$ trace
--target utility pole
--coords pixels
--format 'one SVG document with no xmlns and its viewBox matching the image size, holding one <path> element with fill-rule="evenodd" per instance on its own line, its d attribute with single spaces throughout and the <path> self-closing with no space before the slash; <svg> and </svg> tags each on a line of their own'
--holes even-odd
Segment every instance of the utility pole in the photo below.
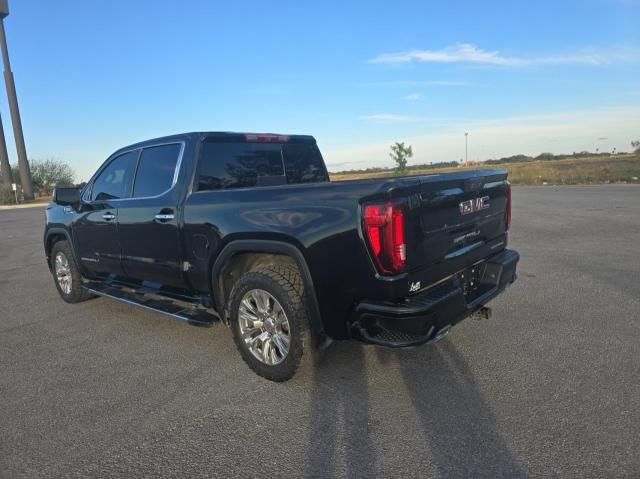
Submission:
<svg viewBox="0 0 640 479">
<path fill-rule="evenodd" d="M 468 132 L 465 132 L 465 165 L 468 165 Z"/>
<path fill-rule="evenodd" d="M 1 117 L 0 120 L 0 171 L 2 175 L 2 181 L 4 185 L 10 186 L 13 182 L 13 178 L 10 164 L 8 159 L 8 155 L 4 132 Z"/>
<path fill-rule="evenodd" d="M 9 15 L 8 0 L 0 0 L 0 47 L 2 52 L 4 67 L 4 74 L 15 140 L 23 195 L 25 200 L 31 200 L 34 198 L 31 174 L 27 156 L 16 93 L 14 80 L 10 65 L 4 25 L 4 19 Z"/>
</svg>

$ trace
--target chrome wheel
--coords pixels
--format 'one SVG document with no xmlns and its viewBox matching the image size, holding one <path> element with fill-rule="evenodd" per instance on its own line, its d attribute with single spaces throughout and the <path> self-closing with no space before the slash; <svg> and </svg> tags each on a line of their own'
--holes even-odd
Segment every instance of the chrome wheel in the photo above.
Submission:
<svg viewBox="0 0 640 479">
<path fill-rule="evenodd" d="M 276 298 L 266 291 L 261 289 L 252 289 L 245 294 L 240 303 L 238 318 L 240 333 L 245 345 L 254 356 L 263 363 L 272 366 L 281 363 L 286 357 L 289 352 L 291 337 L 288 319 L 284 310 Z"/>
<path fill-rule="evenodd" d="M 54 269 L 57 283 L 64 294 L 69 295 L 72 289 L 72 278 L 70 266 L 67 258 L 63 252 L 59 251 L 55 256 L 54 265 Z"/>
</svg>

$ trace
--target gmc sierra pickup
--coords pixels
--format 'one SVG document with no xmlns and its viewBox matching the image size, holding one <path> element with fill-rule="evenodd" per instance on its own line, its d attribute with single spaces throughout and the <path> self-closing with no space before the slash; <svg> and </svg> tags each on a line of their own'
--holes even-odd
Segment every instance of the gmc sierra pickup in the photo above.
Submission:
<svg viewBox="0 0 640 479">
<path fill-rule="evenodd" d="M 485 305 L 515 280 L 519 254 L 506 248 L 511 216 L 511 196 L 506 171 L 498 169 L 367 180 L 331 182 L 314 137 L 297 135 L 218 133 L 188 133 L 138 143 L 118 150 L 106 160 L 82 190 L 59 187 L 47 209 L 43 248 L 58 291 L 65 302 L 76 303 L 99 294 L 204 326 L 221 321 L 229 327 L 244 361 L 258 374 L 274 381 L 285 381 L 329 339 L 355 339 L 372 344 L 394 347 L 414 346 L 442 339 L 451 327 L 468 316 L 487 317 L 490 311 Z"/>
</svg>

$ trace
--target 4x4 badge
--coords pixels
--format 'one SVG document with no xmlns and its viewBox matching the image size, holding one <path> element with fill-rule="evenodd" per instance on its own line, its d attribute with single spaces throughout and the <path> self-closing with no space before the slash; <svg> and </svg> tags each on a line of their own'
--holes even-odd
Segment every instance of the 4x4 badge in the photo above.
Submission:
<svg viewBox="0 0 640 479">
<path fill-rule="evenodd" d="M 418 291 L 421 287 L 421 282 L 419 281 L 411 283 L 410 282 L 409 291 L 410 293 Z"/>
</svg>

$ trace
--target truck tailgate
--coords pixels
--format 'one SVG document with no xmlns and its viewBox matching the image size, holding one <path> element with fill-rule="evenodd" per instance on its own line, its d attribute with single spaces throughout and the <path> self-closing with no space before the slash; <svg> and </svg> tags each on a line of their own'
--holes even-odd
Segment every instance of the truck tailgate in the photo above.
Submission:
<svg viewBox="0 0 640 479">
<path fill-rule="evenodd" d="M 409 200 L 408 217 L 405 225 L 407 238 L 407 269 L 409 273 L 432 268 L 441 277 L 456 273 L 463 264 L 468 264 L 464 257 L 476 258 L 490 255 L 506 247 L 508 190 L 507 173 L 503 170 L 478 170 L 459 173 L 418 177 L 419 182 L 413 186 Z M 434 281 L 441 279 L 433 276 Z"/>
</svg>

